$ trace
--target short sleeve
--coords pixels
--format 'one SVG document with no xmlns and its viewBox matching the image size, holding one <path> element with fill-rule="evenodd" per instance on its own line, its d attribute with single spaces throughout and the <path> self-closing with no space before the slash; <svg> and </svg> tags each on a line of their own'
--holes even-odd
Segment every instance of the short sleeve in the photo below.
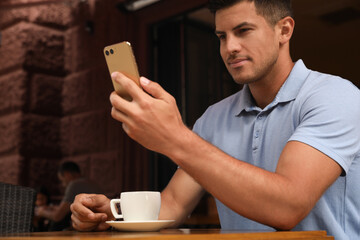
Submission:
<svg viewBox="0 0 360 240">
<path fill-rule="evenodd" d="M 313 85 L 312 89 L 304 89 L 300 99 L 303 99 L 303 103 L 300 108 L 299 117 L 299 124 L 295 130 L 289 141 L 299 141 L 309 145 L 327 155 L 339 164 L 343 169 L 345 175 L 352 162 L 360 151 L 360 91 L 353 84 L 343 79 L 334 77 L 325 81 L 319 81 L 319 84 Z"/>
</svg>

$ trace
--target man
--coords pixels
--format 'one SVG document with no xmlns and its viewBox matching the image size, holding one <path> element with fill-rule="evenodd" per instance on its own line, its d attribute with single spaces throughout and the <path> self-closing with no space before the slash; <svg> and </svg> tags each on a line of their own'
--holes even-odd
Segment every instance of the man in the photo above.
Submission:
<svg viewBox="0 0 360 240">
<path fill-rule="evenodd" d="M 65 193 L 63 198 L 61 202 L 58 206 L 41 206 L 36 208 L 35 214 L 37 217 L 41 217 L 46 218 L 52 221 L 49 227 L 49 230 L 54 231 L 59 231 L 71 227 L 71 216 L 70 205 L 74 200 L 76 195 L 82 193 L 102 193 L 99 187 L 82 177 L 80 169 L 78 165 L 74 162 L 67 161 L 61 164 L 58 170 L 58 177 L 62 184 L 65 189 Z"/>
<path fill-rule="evenodd" d="M 196 123 L 192 132 L 183 124 L 174 99 L 157 84 L 143 77 L 140 80 L 144 92 L 121 73 L 113 73 L 112 78 L 124 86 L 134 99 L 131 103 L 112 93 L 110 99 L 113 106 L 112 117 L 121 122 L 124 130 L 129 136 L 147 148 L 165 154 L 180 167 L 163 192 L 160 219 L 175 219 L 177 224 L 181 223 L 197 204 L 205 190 L 216 198 L 222 229 L 257 230 L 264 231 L 277 229 L 288 230 L 307 230 L 322 229 L 339 239 L 359 239 L 360 179 L 360 91 L 349 82 L 341 78 L 312 71 L 306 68 L 301 59 L 294 64 L 289 53 L 289 44 L 294 28 L 290 1 L 270 0 L 210 0 L 210 8 L 215 14 L 216 33 L 220 40 L 220 52 L 225 65 L 235 81 L 240 84 L 245 84 L 243 90 L 210 107 Z M 81 230 L 102 230 L 108 227 L 103 221 L 112 218 L 108 208 L 109 200 L 101 195 L 80 195 L 72 206 L 74 228 Z"/>
</svg>

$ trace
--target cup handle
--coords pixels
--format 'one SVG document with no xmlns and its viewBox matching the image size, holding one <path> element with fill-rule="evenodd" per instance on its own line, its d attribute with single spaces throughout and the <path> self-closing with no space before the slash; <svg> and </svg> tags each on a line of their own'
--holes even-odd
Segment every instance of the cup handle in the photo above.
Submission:
<svg viewBox="0 0 360 240">
<path fill-rule="evenodd" d="M 117 203 L 120 203 L 121 199 L 112 199 L 110 202 L 110 208 L 113 215 L 116 219 L 121 218 L 123 218 L 123 215 L 122 214 L 118 214 L 118 212 L 116 206 Z"/>
</svg>

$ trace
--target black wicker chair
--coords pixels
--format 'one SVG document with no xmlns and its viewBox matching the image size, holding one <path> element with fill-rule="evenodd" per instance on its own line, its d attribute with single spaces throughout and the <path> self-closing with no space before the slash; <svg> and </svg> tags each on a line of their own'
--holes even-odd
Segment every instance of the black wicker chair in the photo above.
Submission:
<svg viewBox="0 0 360 240">
<path fill-rule="evenodd" d="M 32 228 L 32 222 L 34 211 L 34 207 L 36 196 L 36 192 L 34 189 L 26 187 L 3 183 L 0 183 L 0 235 L 11 233 L 18 233 L 31 232 Z"/>
</svg>

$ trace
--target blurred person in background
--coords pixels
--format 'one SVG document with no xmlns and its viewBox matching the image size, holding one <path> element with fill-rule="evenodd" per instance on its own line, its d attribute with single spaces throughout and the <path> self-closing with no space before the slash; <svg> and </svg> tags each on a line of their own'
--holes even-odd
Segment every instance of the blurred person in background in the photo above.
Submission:
<svg viewBox="0 0 360 240">
<path fill-rule="evenodd" d="M 45 186 L 41 186 L 37 188 L 36 189 L 37 194 L 35 204 L 35 209 L 39 208 L 40 207 L 49 207 L 50 203 L 50 195 L 46 187 Z M 43 217 L 38 216 L 34 216 L 33 221 L 33 230 L 36 232 L 40 232 L 47 231 L 48 229 L 49 224 L 49 220 Z"/>
<path fill-rule="evenodd" d="M 49 231 L 58 231 L 65 230 L 71 228 L 71 215 L 70 206 L 74 200 L 76 195 L 82 193 L 102 193 L 100 187 L 95 184 L 82 176 L 80 168 L 75 162 L 68 161 L 61 164 L 58 170 L 58 177 L 62 184 L 65 189 L 65 193 L 59 205 L 55 206 L 49 206 L 45 205 L 37 207 L 35 210 L 35 216 L 45 218 L 51 221 L 49 227 Z"/>
</svg>

